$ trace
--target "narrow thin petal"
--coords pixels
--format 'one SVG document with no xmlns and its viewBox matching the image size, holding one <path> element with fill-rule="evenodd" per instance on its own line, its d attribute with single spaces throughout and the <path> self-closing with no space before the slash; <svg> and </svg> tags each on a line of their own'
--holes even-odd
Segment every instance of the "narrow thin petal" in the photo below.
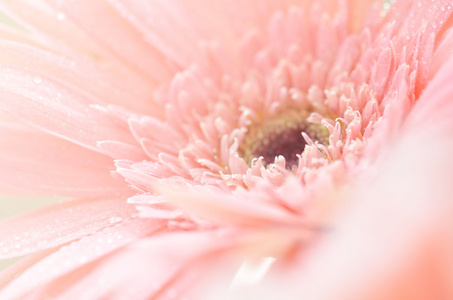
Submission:
<svg viewBox="0 0 453 300">
<path fill-rule="evenodd" d="M 234 48 L 228 48 L 237 43 L 244 33 L 243 28 L 263 27 L 271 15 L 278 9 L 286 10 L 290 4 L 298 2 L 293 0 L 277 1 L 258 1 L 254 0 L 242 1 L 227 1 L 223 0 L 217 1 L 208 1 L 204 0 L 186 1 L 177 0 L 171 1 L 136 1 L 110 0 L 111 4 L 140 31 L 146 40 L 167 57 L 179 66 L 186 67 L 198 56 L 200 41 L 214 39 L 220 42 L 232 52 Z M 230 19 L 237 20 L 231 24 Z"/>
<path fill-rule="evenodd" d="M 453 94 L 453 87 L 451 84 L 451 79 L 453 75 L 453 59 L 450 59 L 442 64 L 443 65 L 424 91 L 417 103 L 414 107 L 405 125 L 408 128 L 412 128 L 417 129 L 423 132 L 430 132 L 431 136 L 430 140 L 439 138 L 438 135 L 442 138 L 450 138 L 453 127 L 453 120 L 451 117 L 453 113 L 453 103 L 451 95 Z"/>
<path fill-rule="evenodd" d="M 185 211 L 200 218 L 215 222 L 222 223 L 246 226 L 284 225 L 299 226 L 307 225 L 305 220 L 300 218 L 300 216 L 272 203 L 267 203 L 261 200 L 259 202 L 252 200 L 258 197 L 252 193 L 234 194 L 225 193 L 219 190 L 199 189 L 186 189 L 168 185 L 162 184 L 157 189 L 172 203 L 181 208 Z"/>
<path fill-rule="evenodd" d="M 392 152 L 383 152 L 384 156 L 378 165 L 370 166 L 353 188 L 350 193 L 337 193 L 335 201 L 346 197 L 350 204 L 339 213 L 322 240 L 317 242 L 308 252 L 304 249 L 296 260 L 291 262 L 291 267 L 283 272 L 276 271 L 260 284 L 242 289 L 218 299 L 260 299 L 268 297 L 272 299 L 285 295 L 284 299 L 300 299 L 300 294 L 306 300 L 360 300 L 364 299 L 377 300 L 406 300 L 449 299 L 453 297 L 453 281 L 451 252 L 453 248 L 452 216 L 453 206 L 451 199 L 453 188 L 449 178 L 453 168 L 451 156 L 453 141 L 449 136 L 447 141 L 431 141 L 428 145 L 424 142 L 430 139 L 430 135 L 425 132 L 421 135 L 416 130 L 407 132 L 392 145 Z"/>
</svg>

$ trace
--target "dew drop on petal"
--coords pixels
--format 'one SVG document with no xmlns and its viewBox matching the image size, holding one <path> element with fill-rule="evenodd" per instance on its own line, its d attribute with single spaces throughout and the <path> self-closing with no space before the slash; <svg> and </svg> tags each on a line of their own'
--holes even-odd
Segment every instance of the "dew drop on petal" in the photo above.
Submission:
<svg viewBox="0 0 453 300">
<path fill-rule="evenodd" d="M 109 219 L 109 223 L 112 224 L 114 224 L 122 221 L 124 219 L 120 217 L 112 217 Z"/>
<path fill-rule="evenodd" d="M 38 76 L 35 76 L 33 79 L 33 80 L 36 84 L 40 84 L 42 82 L 42 78 Z"/>
</svg>

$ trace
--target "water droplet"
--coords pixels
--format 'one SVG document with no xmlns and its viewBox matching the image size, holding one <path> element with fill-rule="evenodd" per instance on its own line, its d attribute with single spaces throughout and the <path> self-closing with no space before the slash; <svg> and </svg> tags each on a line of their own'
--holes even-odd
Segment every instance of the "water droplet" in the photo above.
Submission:
<svg viewBox="0 0 453 300">
<path fill-rule="evenodd" d="M 384 3 L 384 4 L 380 13 L 381 18 L 382 17 L 385 17 L 386 13 L 387 14 L 391 7 L 391 4 L 389 3 Z"/>
<path fill-rule="evenodd" d="M 37 76 L 33 78 L 33 80 L 36 84 L 40 84 L 42 82 L 42 78 L 38 76 Z"/>
<path fill-rule="evenodd" d="M 116 223 L 120 222 L 124 219 L 120 217 L 112 217 L 109 219 L 109 223 L 113 224 Z"/>
</svg>

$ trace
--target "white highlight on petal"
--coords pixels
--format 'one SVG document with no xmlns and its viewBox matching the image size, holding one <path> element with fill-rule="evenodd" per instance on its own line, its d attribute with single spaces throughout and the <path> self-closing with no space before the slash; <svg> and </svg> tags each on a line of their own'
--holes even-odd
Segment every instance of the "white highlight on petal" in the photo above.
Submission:
<svg viewBox="0 0 453 300">
<path fill-rule="evenodd" d="M 230 287 L 230 291 L 241 287 L 253 285 L 258 284 L 264 277 L 268 272 L 271 266 L 276 260 L 275 258 L 271 257 L 267 257 L 257 260 L 248 260 L 244 261 L 235 276 Z"/>
</svg>

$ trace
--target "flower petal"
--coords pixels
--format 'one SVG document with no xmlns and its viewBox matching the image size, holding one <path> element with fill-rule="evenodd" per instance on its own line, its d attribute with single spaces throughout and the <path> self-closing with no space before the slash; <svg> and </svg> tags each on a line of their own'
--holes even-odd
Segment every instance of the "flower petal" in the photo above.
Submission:
<svg viewBox="0 0 453 300">
<path fill-rule="evenodd" d="M 348 0 L 347 3 L 348 3 L 349 15 L 348 14 L 349 25 L 351 32 L 356 32 L 363 27 L 364 23 L 369 26 L 375 26 L 378 24 L 372 24 L 372 22 L 376 23 L 379 19 L 378 17 L 373 15 L 372 17 L 369 16 L 370 10 L 373 6 L 375 6 L 381 9 L 382 1 L 370 0 Z"/>
<path fill-rule="evenodd" d="M 30 255 L 24 258 L 10 266 L 4 270 L 0 274 L 0 288 L 2 288 L 8 284 L 17 277 L 21 274 L 27 269 L 45 257 L 51 254 L 56 251 L 54 247 L 53 249 L 47 249 Z"/>
<path fill-rule="evenodd" d="M 404 133 L 392 146 L 392 152 L 384 152 L 378 164 L 371 165 L 359 180 L 353 184 L 352 193 L 336 193 L 335 200 L 347 199 L 350 204 L 337 214 L 336 220 L 330 224 L 331 230 L 308 251 L 302 248 L 297 259 L 291 260 L 291 267 L 283 272 L 275 271 L 258 285 L 229 294 L 220 299 L 262 299 L 267 297 L 273 299 L 285 294 L 285 299 L 299 299 L 316 300 L 332 299 L 341 300 L 359 300 L 363 299 L 378 300 L 386 299 L 391 300 L 403 299 L 412 300 L 449 299 L 453 297 L 453 281 L 451 252 L 453 248 L 452 216 L 453 206 L 451 199 L 453 192 L 450 175 L 453 170 L 453 160 L 451 154 L 453 139 L 425 143 L 430 137 L 415 130 Z"/>
<path fill-rule="evenodd" d="M 453 87 L 450 83 L 453 75 L 453 59 L 450 58 L 449 60 L 443 63 L 443 65 L 424 91 L 408 118 L 406 126 L 409 128 L 416 128 L 420 130 L 432 131 L 432 135 L 436 136 L 439 132 L 444 139 L 446 137 L 451 138 L 451 131 L 453 124 L 451 116 L 453 112 L 453 103 L 451 95 L 453 94 Z"/>
<path fill-rule="evenodd" d="M 101 154 L 91 151 L 69 142 L 21 124 L 5 121 L 4 115 L 0 124 L 0 164 L 5 172 L 0 172 L 0 183 L 22 190 L 29 196 L 32 192 L 42 195 L 52 195 L 76 197 L 88 197 L 111 196 L 130 192 L 130 190 L 122 180 L 114 178 L 111 174 L 114 169 L 111 159 Z"/>
<path fill-rule="evenodd" d="M 161 229 L 163 225 L 161 221 L 143 220 L 136 218 L 131 218 L 123 221 L 82 238 L 63 247 L 51 255 L 43 259 L 25 271 L 19 278 L 15 279 L 0 292 L 0 297 L 7 299 L 15 299 L 22 298 L 32 292 L 60 277 L 81 267 L 86 266 L 90 266 L 90 263 L 130 243 L 135 240 L 143 237 Z M 42 299 L 43 295 L 36 297 L 30 296 L 31 299 Z M 110 272 L 104 275 L 111 274 Z"/>
<path fill-rule="evenodd" d="M 44 207 L 44 208 L 15 217 L 0 222 L 0 238 L 1 242 L 0 251 L 0 259 L 16 257 L 54 247 L 61 245 L 70 241 L 75 240 L 104 229 L 131 217 L 136 211 L 134 207 L 126 203 L 125 199 L 83 199 L 79 200 L 68 201 Z"/>
<path fill-rule="evenodd" d="M 73 20 L 78 27 L 80 29 L 94 40 L 98 42 L 137 70 L 153 79 L 161 81 L 170 79 L 171 74 L 175 71 L 174 67 L 169 64 L 167 59 L 148 43 L 143 39 L 143 35 L 130 23 L 125 19 L 105 0 L 100 0 L 95 2 L 87 0 L 83 0 L 75 2 L 70 1 L 44 0 L 50 5 L 59 13 L 64 14 L 66 18 Z M 132 0 L 129 5 L 138 2 Z"/>
<path fill-rule="evenodd" d="M 97 22 L 95 26 L 86 31 L 79 24 L 71 22 L 61 7 L 56 9 L 51 7 L 44 1 L 37 0 L 32 2 L 24 0 L 13 1 L 5 0 L 1 4 L 6 12 L 19 21 L 22 25 L 35 32 L 37 31 L 51 43 L 53 48 L 66 53 L 79 53 L 95 59 L 97 65 L 101 61 L 115 68 L 131 68 L 138 72 L 134 75 L 135 79 L 139 73 L 152 74 L 154 79 L 162 79 L 169 74 L 168 69 L 159 55 L 144 44 L 134 31 L 110 9 L 105 5 L 105 1 L 90 2 L 85 6 L 79 7 L 92 7 L 94 11 L 104 8 L 103 12 L 93 17 L 93 21 Z M 105 34 L 108 30 L 108 36 L 103 38 L 96 36 L 92 37 L 90 32 L 99 27 Z M 140 51 L 141 55 L 137 57 L 137 52 L 133 55 L 127 56 L 131 50 Z M 123 38 L 127 39 L 131 45 L 125 44 Z M 83 11 L 85 17 L 90 10 Z M 137 60 L 146 58 L 149 62 Z M 146 70 L 141 67 L 153 66 Z M 119 51 L 121 47 L 125 47 L 125 51 Z M 74 13 L 80 13 L 77 9 Z M 104 22 L 104 26 L 98 26 Z M 128 33 L 132 37 L 127 37 Z M 100 43 L 95 39 L 100 39 Z M 108 42 L 106 46 L 102 44 Z M 147 48 L 149 52 L 145 53 Z"/>
<path fill-rule="evenodd" d="M 120 75 L 110 70 L 102 70 L 86 59 L 69 58 L 63 55 L 52 52 L 32 45 L 28 42 L 24 44 L 13 41 L 0 40 L 0 50 L 2 54 L 0 61 L 4 66 L 9 66 L 20 67 L 37 74 L 42 73 L 42 70 L 46 70 L 46 76 L 61 80 L 66 84 L 78 89 L 83 90 L 110 104 L 122 105 L 123 107 L 137 112 L 154 114 L 158 110 L 149 99 L 153 90 L 148 82 L 144 82 L 124 80 L 127 74 Z M 135 101 L 129 101 L 132 97 Z"/>
<path fill-rule="evenodd" d="M 450 116 L 453 111 L 451 76 L 453 68 L 453 59 L 449 59 L 425 89 L 400 132 L 381 152 L 376 162 L 368 167 L 358 180 L 350 187 L 349 192 L 337 194 L 335 200 L 348 199 L 349 205 L 339 212 L 335 221 L 331 225 L 332 230 L 309 252 L 301 253 L 302 257 L 292 263 L 292 272 L 284 274 L 277 272 L 258 286 L 229 295 L 222 299 L 245 299 L 289 295 L 284 299 L 299 299 L 299 295 L 304 295 L 304 299 L 373 300 L 387 299 L 391 300 L 404 299 L 412 300 L 449 299 L 453 297 L 452 251 L 453 247 L 452 201 L 453 189 L 450 178 L 453 171 L 453 160 L 450 153 L 453 148 L 453 120 Z"/>
<path fill-rule="evenodd" d="M 375 172 L 377 176 L 372 181 L 358 188 L 359 192 L 354 195 L 350 209 L 339 221 L 338 229 L 308 259 L 303 278 L 307 278 L 299 291 L 307 295 L 307 299 L 349 299 L 448 299 L 453 296 L 451 267 L 453 263 L 451 259 L 451 251 L 453 247 L 452 230 L 452 207 L 451 196 L 453 192 L 449 176 L 453 170 L 453 161 L 450 156 L 453 140 L 424 143 L 430 137 L 413 130 L 403 137 L 392 150 L 392 157 L 387 157 Z M 324 283 L 322 288 L 316 286 L 320 279 Z M 409 154 L 406 149 L 414 149 Z"/>
<path fill-rule="evenodd" d="M 2 90 L 0 106 L 0 110 L 5 111 L 42 130 L 64 138 L 82 146 L 98 152 L 102 151 L 97 146 L 97 141 L 108 140 L 113 140 L 134 144 L 135 140 L 130 133 L 127 123 L 112 115 L 104 113 L 95 107 L 94 104 L 103 104 L 100 100 L 79 90 L 68 87 L 63 83 L 32 72 L 28 72 L 10 67 L 0 69 L 0 86 Z"/>
<path fill-rule="evenodd" d="M 144 238 L 98 261 L 86 265 L 80 269 L 39 288 L 32 294 L 31 299 L 40 299 L 43 295 L 65 299 L 100 299 L 104 298 L 113 299 L 150 299 L 161 298 L 166 299 L 172 295 L 176 297 L 184 295 L 192 288 L 192 280 L 205 273 L 208 266 L 204 261 L 214 262 L 216 257 L 213 253 L 220 251 L 232 243 L 218 232 L 176 232 L 153 236 L 149 238 Z M 20 295 L 16 294 L 4 293 L 5 296 Z M 19 290 L 18 282 L 13 284 Z M 183 246 L 184 251 L 180 251 Z"/>
<path fill-rule="evenodd" d="M 156 107 L 150 99 L 157 82 L 147 75 L 138 72 L 137 68 L 126 62 L 111 52 L 109 48 L 98 43 L 91 37 L 68 19 L 64 13 L 53 9 L 42 1 L 7 1 L 0 2 L 0 7 L 14 19 L 34 34 L 35 43 L 20 37 L 25 34 L 10 39 L 41 48 L 61 56 L 65 56 L 68 60 L 84 66 L 90 65 L 95 67 L 97 71 L 93 75 L 103 74 L 113 80 L 117 86 L 114 90 L 119 88 L 131 92 L 130 96 L 134 97 L 136 104 L 144 108 L 144 111 L 153 115 Z M 153 62 L 153 67 L 149 71 L 154 73 L 156 78 L 169 72 L 159 67 L 161 60 L 148 54 L 148 59 Z M 129 98 L 125 97 L 122 102 L 131 102 Z M 121 42 L 117 41 L 117 45 L 124 46 Z"/>
<path fill-rule="evenodd" d="M 229 194 L 219 189 L 217 190 L 211 187 L 204 188 L 202 187 L 187 188 L 177 187 L 160 181 L 156 189 L 169 201 L 190 214 L 215 223 L 246 226 L 283 226 L 308 227 L 307 221 L 299 216 L 274 203 L 267 203 L 259 192 L 241 193 Z"/>
<path fill-rule="evenodd" d="M 188 1 L 175 0 L 171 1 L 160 0 L 154 1 L 137 1 L 111 0 L 112 5 L 140 31 L 146 40 L 179 66 L 186 67 L 198 56 L 200 41 L 214 39 L 220 42 L 228 49 L 234 51 L 232 47 L 244 33 L 243 28 L 264 27 L 272 13 L 279 9 L 287 9 L 290 4 L 298 2 L 293 0 L 267 1 L 266 2 L 253 0 L 233 1 L 229 0 L 211 1 L 202 0 Z M 232 15 L 237 22 L 231 23 Z"/>
</svg>

